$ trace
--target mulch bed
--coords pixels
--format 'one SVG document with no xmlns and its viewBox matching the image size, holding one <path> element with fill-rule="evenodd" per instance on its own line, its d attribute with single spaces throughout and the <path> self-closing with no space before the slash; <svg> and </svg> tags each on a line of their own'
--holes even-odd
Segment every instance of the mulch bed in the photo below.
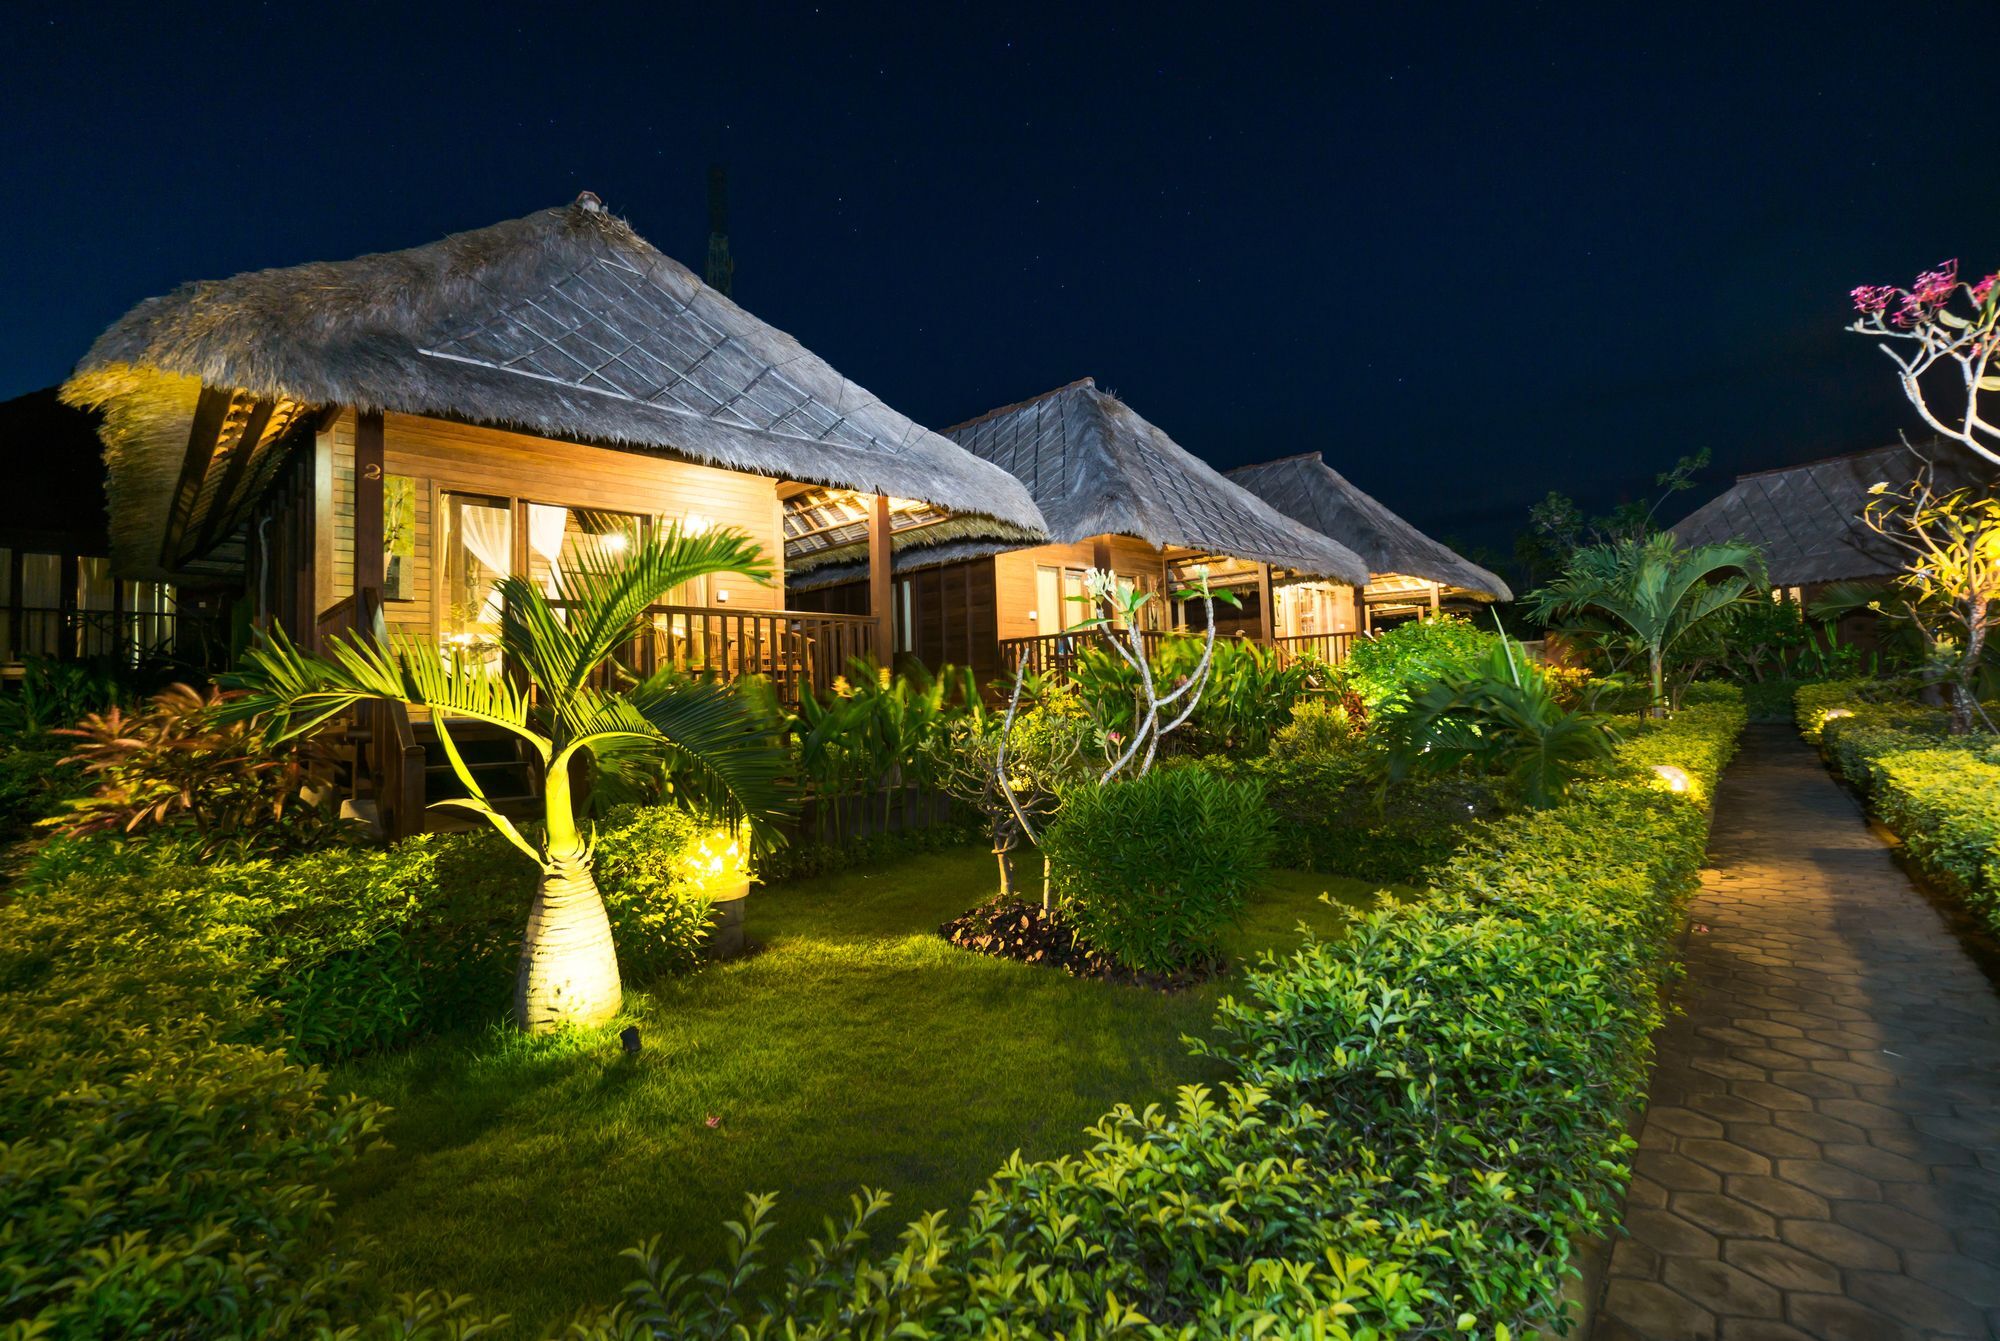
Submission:
<svg viewBox="0 0 2000 1341">
<path fill-rule="evenodd" d="M 1172 992 L 1195 986 L 1217 975 L 1227 966 L 1220 960 L 1168 974 L 1138 972 L 1120 965 L 1111 956 L 1086 942 L 1059 908 L 1045 908 L 1039 903 L 1016 897 L 998 897 L 940 926 L 939 933 L 953 945 L 977 953 L 1060 969 L 1073 977 L 1092 978 Z"/>
</svg>

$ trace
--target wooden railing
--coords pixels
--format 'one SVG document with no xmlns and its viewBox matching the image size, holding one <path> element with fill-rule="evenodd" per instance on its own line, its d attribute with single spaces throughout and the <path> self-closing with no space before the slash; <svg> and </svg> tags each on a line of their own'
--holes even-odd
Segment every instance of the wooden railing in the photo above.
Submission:
<svg viewBox="0 0 2000 1341">
<path fill-rule="evenodd" d="M 356 705 L 349 716 L 345 733 L 332 743 L 347 765 L 351 787 L 358 797 L 366 784 L 375 801 L 382 833 L 392 841 L 415 834 L 424 828 L 425 754 L 404 704 L 382 700 L 368 700 Z M 354 636 L 379 637 L 382 631 L 380 594 L 370 588 L 336 602 L 315 619 L 315 646 L 324 652 L 331 638 Z"/>
<path fill-rule="evenodd" d="M 1108 634 L 1104 629 L 1085 629 L 1058 633 L 1000 640 L 1001 665 L 1010 676 L 1025 660 L 1030 674 L 1065 681 L 1072 677 L 1077 660 L 1086 648 L 1102 645 Z M 1157 630 L 1141 631 L 1141 638 L 1149 656 L 1155 654 L 1161 641 L 1173 635 Z M 1126 630 L 1116 630 L 1116 636 L 1122 640 L 1130 637 Z"/>
<path fill-rule="evenodd" d="M 64 660 L 110 658 L 131 666 L 157 657 L 197 661 L 199 649 L 181 649 L 184 633 L 204 634 L 207 630 L 191 621 L 185 631 L 180 617 L 171 613 L 44 607 L 0 607 L 0 662 L 17 663 L 31 656 Z"/>
<path fill-rule="evenodd" d="M 797 703 L 803 685 L 823 697 L 856 656 L 882 660 L 877 637 L 879 626 L 872 617 L 809 612 L 748 610 L 717 607 L 658 605 L 646 611 L 642 633 L 622 649 L 616 659 L 626 672 L 644 678 L 663 668 L 730 678 L 754 673 L 768 679 L 782 702 Z M 607 668 L 600 678 L 608 682 L 615 672 Z M 551 604 L 560 611 L 566 603 L 554 600 Z"/>
<path fill-rule="evenodd" d="M 1281 637 L 1272 640 L 1272 646 L 1287 660 L 1304 655 L 1311 655 L 1328 664 L 1337 664 L 1346 660 L 1358 635 L 1352 632 L 1329 632 Z"/>
<path fill-rule="evenodd" d="M 1099 644 L 1106 635 L 1103 630 L 1094 629 L 1000 640 L 1001 663 L 1010 676 L 1025 657 L 1029 673 L 1062 681 L 1072 677 L 1078 657 L 1086 647 Z M 1271 647 L 1286 662 L 1308 654 L 1334 665 L 1346 659 L 1358 634 L 1350 633 L 1323 633 L 1279 637 L 1264 645 Z M 1200 637 L 1198 633 L 1171 634 L 1160 631 L 1144 631 L 1142 637 L 1149 655 L 1157 653 L 1160 640 L 1173 636 Z M 1120 630 L 1120 639 L 1129 636 Z"/>
</svg>

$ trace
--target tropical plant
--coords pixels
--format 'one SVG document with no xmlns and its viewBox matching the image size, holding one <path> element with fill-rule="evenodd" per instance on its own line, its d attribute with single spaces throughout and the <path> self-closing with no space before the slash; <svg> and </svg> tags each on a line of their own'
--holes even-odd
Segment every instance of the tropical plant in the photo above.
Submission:
<svg viewBox="0 0 2000 1341">
<path fill-rule="evenodd" d="M 1388 778 L 1393 784 L 1414 771 L 1443 773 L 1468 762 L 1481 772 L 1506 777 L 1526 805 L 1539 810 L 1558 804 L 1593 765 L 1612 757 L 1618 737 L 1594 715 L 1564 710 L 1540 671 L 1503 642 L 1471 673 L 1453 673 L 1420 688 L 1405 707 L 1381 720 L 1378 729 L 1388 743 Z"/>
<path fill-rule="evenodd" d="M 839 798 L 879 794 L 882 827 L 886 828 L 897 789 L 936 781 L 935 742 L 960 715 L 982 722 L 984 708 L 969 670 L 947 665 L 934 677 L 914 662 L 897 674 L 864 658 L 855 658 L 824 700 L 803 686 L 798 710 L 785 716 L 785 728 L 793 741 L 799 770 L 822 805 L 819 814 L 820 836 L 837 844 L 853 836 L 845 832 Z"/>
<path fill-rule="evenodd" d="M 1733 609 L 1758 598 L 1765 587 L 1762 554 L 1755 546 L 1732 543 L 1682 547 L 1669 532 L 1589 547 L 1577 551 L 1559 579 L 1528 597 L 1529 610 L 1539 619 L 1570 619 L 1570 631 L 1593 637 L 1611 657 L 1614 670 L 1628 655 L 1646 667 L 1650 715 L 1663 718 L 1668 710 L 1667 675 L 1672 659 L 1703 637 L 1719 633 L 1719 620 Z"/>
<path fill-rule="evenodd" d="M 86 716 L 114 706 L 126 697 L 126 683 L 113 668 L 102 662 L 68 662 L 33 656 L 24 659 L 19 679 L 10 692 L 0 693 L 0 737 L 32 738 L 75 725 Z"/>
<path fill-rule="evenodd" d="M 1006 784 L 1000 777 L 1003 723 L 989 716 L 968 714 L 950 719 L 942 731 L 928 740 L 925 751 L 929 776 L 952 796 L 978 810 L 987 819 L 1003 899 L 1017 894 L 1014 857 L 1024 843 L 1033 844 L 1041 826 L 1057 813 L 1065 790 L 1092 781 L 1101 765 L 1101 731 L 1086 712 L 1076 692 L 1064 686 L 1035 683 L 1032 706 L 1015 714 L 1006 744 Z"/>
<path fill-rule="evenodd" d="M 299 852 L 339 839 L 345 833 L 331 804 L 331 765 L 310 741 L 281 740 L 261 722 L 225 715 L 232 703 L 217 689 L 174 684 L 133 713 L 115 705 L 53 734 L 78 742 L 63 763 L 79 765 L 91 791 L 68 802 L 61 813 L 44 822 L 64 834 L 186 832 L 199 856 L 273 856 Z"/>
<path fill-rule="evenodd" d="M 1187 747 L 1196 752 L 1263 753 L 1324 664 L 1302 658 L 1287 658 L 1273 648 L 1242 638 L 1224 638 L 1214 641 L 1207 685 L 1185 726 Z M 1073 676 L 1082 700 L 1111 745 L 1128 740 L 1144 703 L 1138 667 L 1112 647 L 1092 643 L 1079 650 Z M 1161 638 L 1151 651 L 1151 671 L 1158 682 L 1173 685 L 1193 676 L 1204 655 L 1204 640 L 1191 635 Z"/>
<path fill-rule="evenodd" d="M 535 584 L 514 576 L 499 583 L 505 606 L 500 641 L 515 676 L 443 661 L 421 641 L 403 634 L 378 642 L 358 637 L 335 641 L 328 657 L 301 651 L 279 631 L 248 653 L 248 667 L 230 678 L 249 693 L 236 709 L 244 714 L 269 714 L 283 735 L 304 733 L 367 699 L 384 699 L 428 709 L 447 758 L 467 795 L 438 802 L 477 814 L 538 865 L 540 875 L 524 941 L 513 1009 L 520 1027 L 542 1033 L 567 1024 L 594 1025 L 615 1016 L 622 1001 L 616 948 L 591 865 L 591 837 L 578 820 L 571 762 L 590 756 L 607 765 L 663 757 L 673 760 L 688 789 L 681 797 L 729 820 L 745 819 L 762 841 L 772 841 L 788 807 L 781 783 L 787 761 L 763 718 L 727 684 L 655 677 L 621 691 L 597 687 L 598 670 L 633 637 L 644 610 L 680 584 L 716 572 L 768 581 L 769 565 L 746 535 L 729 529 L 687 535 L 676 526 L 622 558 L 599 556 L 564 569 L 556 581 L 561 613 Z M 488 724 L 520 738 L 540 764 L 544 824 L 533 842 L 488 801 L 454 743 L 449 723 L 458 719 Z"/>
<path fill-rule="evenodd" d="M 1416 687 L 1450 673 L 1466 671 L 1477 665 L 1495 643 L 1496 636 L 1455 615 L 1403 623 L 1378 635 L 1356 639 L 1343 669 L 1345 686 L 1359 695 L 1369 713 L 1392 709 L 1405 702 Z"/>
<path fill-rule="evenodd" d="M 2000 500 L 1964 489 L 1938 495 L 1928 468 L 1905 490 L 1891 490 L 1886 483 L 1875 483 L 1863 519 L 1870 529 L 1904 554 L 1904 568 L 1894 581 L 1902 601 L 1897 612 L 1917 628 L 1924 639 L 1926 676 L 1944 685 L 1949 702 L 1953 735 L 1970 733 L 1975 717 L 1984 719 L 1976 685 L 1995 623 L 2000 620 Z"/>
</svg>

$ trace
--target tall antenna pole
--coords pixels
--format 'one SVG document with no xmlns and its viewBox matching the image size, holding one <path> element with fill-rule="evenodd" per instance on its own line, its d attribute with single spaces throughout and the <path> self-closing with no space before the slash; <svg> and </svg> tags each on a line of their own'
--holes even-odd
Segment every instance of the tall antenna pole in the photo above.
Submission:
<svg viewBox="0 0 2000 1341">
<path fill-rule="evenodd" d="M 727 229 L 726 173 L 725 165 L 712 164 L 709 169 L 709 187 L 708 196 L 710 223 L 705 278 L 707 285 L 727 297 L 732 294 L 735 263 L 730 253 Z"/>
</svg>

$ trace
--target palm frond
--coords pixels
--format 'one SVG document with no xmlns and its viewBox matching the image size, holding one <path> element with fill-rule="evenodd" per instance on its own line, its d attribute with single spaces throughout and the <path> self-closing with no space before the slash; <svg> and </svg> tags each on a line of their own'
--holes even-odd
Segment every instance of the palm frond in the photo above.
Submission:
<svg viewBox="0 0 2000 1341">
<path fill-rule="evenodd" d="M 694 799 L 726 814 L 746 819 L 766 839 L 791 815 L 792 801 L 783 783 L 789 759 L 761 717 L 730 688 L 710 682 L 699 682 L 664 693 L 648 693 L 642 685 L 625 701 L 658 737 L 660 750 L 680 768 Z"/>
</svg>

